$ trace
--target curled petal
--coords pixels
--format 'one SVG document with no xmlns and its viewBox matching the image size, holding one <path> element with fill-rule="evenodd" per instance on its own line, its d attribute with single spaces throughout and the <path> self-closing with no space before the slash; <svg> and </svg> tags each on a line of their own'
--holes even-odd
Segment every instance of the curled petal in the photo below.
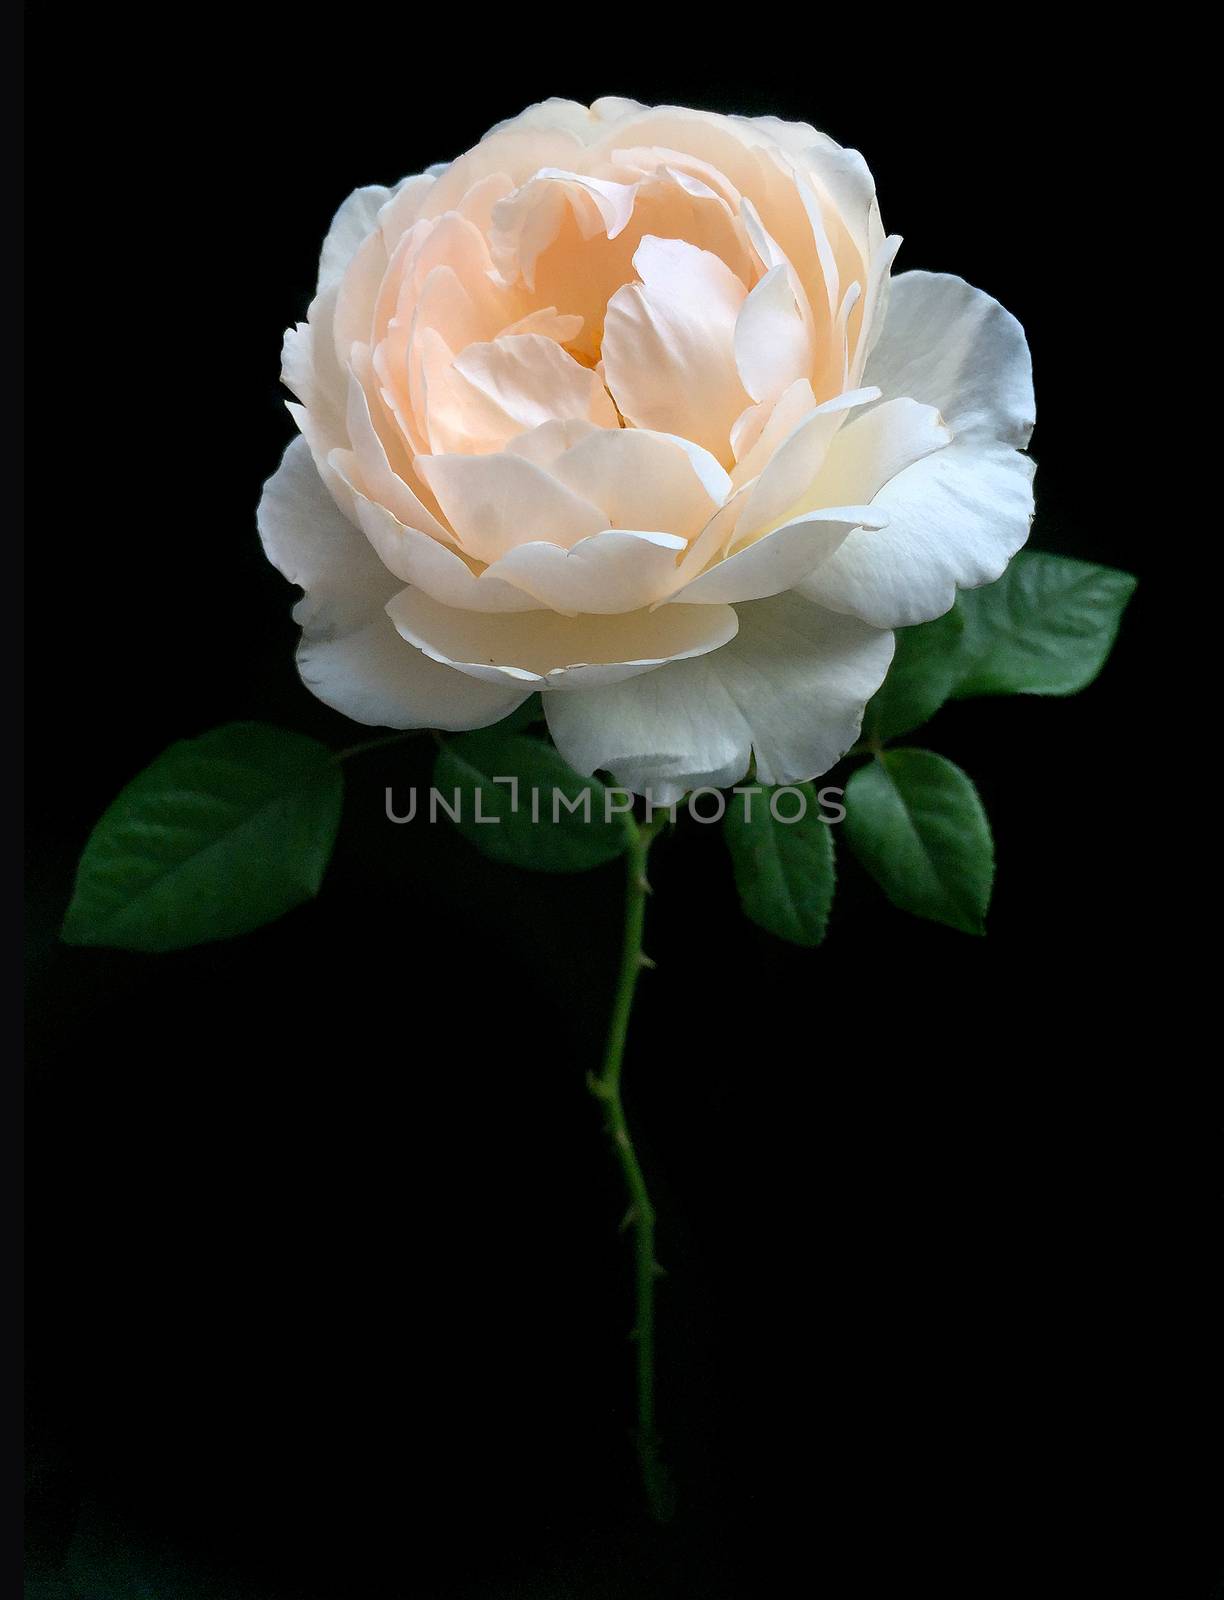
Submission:
<svg viewBox="0 0 1224 1600">
<path fill-rule="evenodd" d="M 387 611 L 402 636 L 435 660 L 488 683 L 568 691 L 651 672 L 659 663 L 700 655 L 724 645 L 737 632 L 736 612 L 729 607 L 672 607 L 607 616 L 568 618 L 550 611 L 519 615 L 483 615 L 443 607 L 417 589 L 404 589 L 388 603 Z"/>
</svg>

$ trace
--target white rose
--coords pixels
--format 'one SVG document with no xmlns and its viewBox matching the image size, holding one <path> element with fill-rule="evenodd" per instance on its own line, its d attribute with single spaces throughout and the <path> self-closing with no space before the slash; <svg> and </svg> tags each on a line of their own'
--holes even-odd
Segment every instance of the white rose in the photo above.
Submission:
<svg viewBox="0 0 1224 1600">
<path fill-rule="evenodd" d="M 664 797 L 740 779 L 754 754 L 761 782 L 784 784 L 823 773 L 857 738 L 863 707 L 888 670 L 895 627 L 935 618 L 952 605 L 957 587 L 992 582 L 1026 538 L 1032 511 L 1032 372 L 1022 328 L 997 302 L 954 277 L 917 272 L 889 278 L 897 240 L 885 237 L 865 162 L 805 125 L 603 100 L 589 108 L 551 100 L 492 130 L 471 152 L 393 189 L 361 188 L 341 206 L 324 246 L 309 320 L 286 334 L 283 373 L 300 433 L 265 489 L 258 520 L 268 557 L 306 593 L 298 605 L 301 677 L 320 698 L 361 723 L 460 730 L 494 723 L 539 689 L 555 744 L 580 773 L 609 768 L 621 784 Z"/>
</svg>

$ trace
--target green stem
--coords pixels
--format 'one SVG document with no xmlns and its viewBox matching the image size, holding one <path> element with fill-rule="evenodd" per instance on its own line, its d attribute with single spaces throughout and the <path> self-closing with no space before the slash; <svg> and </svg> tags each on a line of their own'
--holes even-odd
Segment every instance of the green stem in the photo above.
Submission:
<svg viewBox="0 0 1224 1600">
<path fill-rule="evenodd" d="M 608 1130 L 626 1181 L 631 1205 L 625 1222 L 633 1228 L 635 1257 L 636 1313 L 635 1327 L 637 1419 L 636 1444 L 643 1484 L 652 1513 L 660 1522 L 668 1519 L 672 1509 L 671 1483 L 659 1455 L 659 1439 L 655 1425 L 654 1374 L 654 1287 L 661 1270 L 654 1255 L 655 1215 L 641 1166 L 631 1139 L 621 1093 L 622 1067 L 630 1014 L 638 977 L 643 967 L 653 965 L 641 950 L 646 897 L 650 890 L 646 873 L 649 848 L 667 818 L 661 817 L 641 827 L 629 817 L 624 932 L 619 979 L 601 1072 L 588 1078 L 591 1091 L 604 1105 Z"/>
</svg>

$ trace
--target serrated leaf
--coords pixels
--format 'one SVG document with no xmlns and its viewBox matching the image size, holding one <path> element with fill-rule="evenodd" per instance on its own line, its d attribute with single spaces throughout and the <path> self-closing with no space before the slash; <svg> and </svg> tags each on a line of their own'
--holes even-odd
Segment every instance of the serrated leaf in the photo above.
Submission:
<svg viewBox="0 0 1224 1600">
<path fill-rule="evenodd" d="M 735 881 L 742 907 L 751 920 L 766 931 L 792 943 L 808 947 L 819 945 L 825 936 L 835 888 L 834 851 L 831 826 L 822 820 L 820 803 L 810 782 L 791 786 L 803 795 L 806 803 L 802 813 L 791 795 L 779 800 L 776 810 L 771 803 L 776 791 L 762 786 L 749 794 L 731 794 L 724 818 L 724 835 L 731 854 Z"/>
<path fill-rule="evenodd" d="M 845 792 L 845 833 L 852 850 L 896 907 L 972 934 L 983 933 L 993 876 L 993 844 L 987 818 L 974 784 L 962 770 L 944 758 L 922 749 L 887 750 L 850 777 Z"/>
<path fill-rule="evenodd" d="M 962 664 L 958 654 L 964 623 L 959 606 L 954 606 L 947 614 L 928 623 L 897 629 L 895 655 L 884 683 L 869 703 L 864 714 L 863 735 L 882 742 L 902 735 L 924 724 L 952 694 Z"/>
<path fill-rule="evenodd" d="M 1137 584 L 1133 575 L 1111 568 L 1044 553 L 1020 552 L 999 580 L 981 589 L 962 592 L 958 603 L 965 622 L 959 649 L 960 668 L 953 694 L 955 698 L 1016 693 L 1068 696 L 1092 682 L 1105 663 L 1117 634 L 1122 613 Z"/>
<path fill-rule="evenodd" d="M 583 778 L 573 771 L 552 746 L 544 741 L 498 727 L 448 738 L 439 750 L 434 772 L 434 786 L 457 811 L 456 826 L 479 850 L 494 860 L 530 870 L 557 873 L 586 871 L 617 857 L 627 848 L 628 835 L 623 816 L 607 814 L 608 791 L 594 778 Z"/>
<path fill-rule="evenodd" d="M 163 952 L 239 935 L 267 923 L 317 893 L 332 850 L 342 808 L 343 778 L 331 751 L 317 740 L 259 723 L 237 723 L 172 745 L 124 789 L 97 823 L 84 850 L 61 935 L 67 943 Z"/>
</svg>

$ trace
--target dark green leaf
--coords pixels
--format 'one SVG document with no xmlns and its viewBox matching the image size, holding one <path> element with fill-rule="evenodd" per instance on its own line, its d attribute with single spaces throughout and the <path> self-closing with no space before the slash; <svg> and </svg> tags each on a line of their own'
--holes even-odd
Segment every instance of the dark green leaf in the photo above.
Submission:
<svg viewBox="0 0 1224 1600">
<path fill-rule="evenodd" d="M 456 807 L 459 830 L 486 855 L 497 861 L 532 870 L 558 873 L 586 871 L 616 857 L 626 849 L 628 836 L 624 820 L 615 810 L 627 802 L 623 796 L 612 796 L 614 811 L 609 819 L 607 811 L 608 792 L 598 780 L 577 775 L 548 742 L 496 728 L 448 738 L 440 749 L 434 772 L 434 785 L 449 806 Z"/>
<path fill-rule="evenodd" d="M 959 652 L 960 669 L 954 697 L 1017 693 L 1067 695 L 1085 688 L 1099 673 L 1114 642 L 1123 611 L 1136 585 L 1135 577 L 1119 570 L 1048 554 L 1021 551 L 996 583 L 960 594 L 959 606 L 965 621 Z"/>
<path fill-rule="evenodd" d="M 521 732 L 544 720 L 544 713 L 540 693 L 533 693 L 517 708 L 496 725 L 498 731 L 505 733 L 514 732 Z"/>
<path fill-rule="evenodd" d="M 242 934 L 270 921 L 317 893 L 333 847 L 342 807 L 343 779 L 331 752 L 319 742 L 269 725 L 239 722 L 171 746 L 123 790 L 97 823 L 84 851 L 61 936 L 69 943 L 162 952 Z"/>
<path fill-rule="evenodd" d="M 736 884 L 743 910 L 757 925 L 780 938 L 802 946 L 816 947 L 825 937 L 835 886 L 834 852 L 831 826 L 821 818 L 821 806 L 811 783 L 793 785 L 806 801 L 802 813 L 793 794 L 782 794 L 772 806 L 777 790 L 761 787 L 749 794 L 731 794 L 724 820 L 724 834 L 731 853 Z"/>
<path fill-rule="evenodd" d="M 884 742 L 911 731 L 927 721 L 952 694 L 960 666 L 958 651 L 964 624 L 959 606 L 955 606 L 947 614 L 928 623 L 896 630 L 896 652 L 885 682 L 867 706 L 863 724 L 863 736 Z"/>
<path fill-rule="evenodd" d="M 987 817 L 972 781 L 957 766 L 936 754 L 916 749 L 886 751 L 851 776 L 847 785 L 845 831 L 850 846 L 896 907 L 975 935 L 983 932 L 993 876 L 993 846 Z"/>
</svg>

